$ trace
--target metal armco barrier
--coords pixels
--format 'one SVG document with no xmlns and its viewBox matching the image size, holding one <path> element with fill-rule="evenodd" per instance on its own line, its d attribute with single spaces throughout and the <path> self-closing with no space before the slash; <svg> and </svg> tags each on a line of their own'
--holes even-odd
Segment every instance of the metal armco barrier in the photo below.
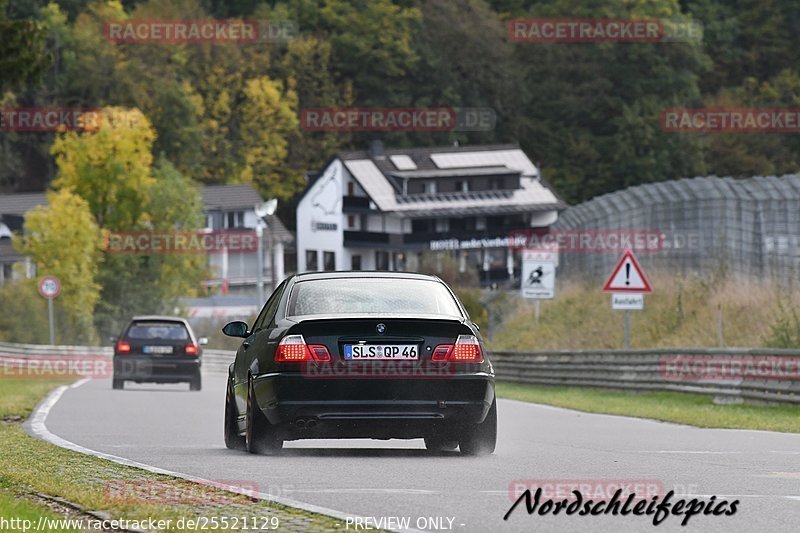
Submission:
<svg viewBox="0 0 800 533">
<path fill-rule="evenodd" d="M 553 386 L 592 387 L 645 391 L 672 391 L 708 394 L 727 401 L 743 400 L 800 403 L 800 350 L 766 349 L 680 349 L 551 351 L 547 352 L 492 352 L 491 357 L 498 380 L 510 382 Z M 700 379 L 690 371 L 710 366 L 745 369 L 745 375 L 740 377 L 711 372 L 716 377 Z"/>
<path fill-rule="evenodd" d="M 79 346 L 58 346 L 8 343 L 0 342 L 0 357 L 22 358 L 38 356 L 73 356 L 77 357 L 86 356 L 105 356 L 110 358 L 113 354 L 113 348 L 109 346 L 101 347 Z M 226 373 L 229 365 L 234 360 L 235 352 L 226 350 L 204 349 L 202 357 L 203 371 L 211 373 Z"/>
<path fill-rule="evenodd" d="M 709 394 L 726 401 L 749 400 L 800 404 L 800 350 L 756 349 L 693 349 L 675 349 L 550 351 L 544 352 L 492 352 L 491 357 L 498 380 L 518 383 L 557 386 L 608 388 L 641 391 L 671 391 Z M 58 346 L 0 343 L 0 357 L 20 357 L 65 355 L 80 356 L 112 356 L 112 347 Z M 222 374 L 226 372 L 235 355 L 233 351 L 206 349 L 203 353 L 203 368 L 205 372 Z M 713 371 L 700 379 L 695 372 L 710 369 Z M 743 372 L 712 372 L 715 370 L 736 368 Z"/>
</svg>

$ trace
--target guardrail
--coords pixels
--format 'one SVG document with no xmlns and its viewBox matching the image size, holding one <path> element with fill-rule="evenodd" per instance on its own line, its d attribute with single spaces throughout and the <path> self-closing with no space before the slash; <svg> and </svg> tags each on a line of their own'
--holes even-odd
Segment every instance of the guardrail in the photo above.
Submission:
<svg viewBox="0 0 800 533">
<path fill-rule="evenodd" d="M 800 404 L 800 350 L 756 349 L 654 349 L 650 350 L 597 350 L 530 352 L 493 352 L 491 358 L 498 379 L 510 382 L 557 386 L 590 387 L 644 391 L 672 391 L 708 394 L 729 402 L 745 400 L 784 402 Z"/>
<path fill-rule="evenodd" d="M 491 358 L 498 380 L 510 382 L 541 385 L 604 388 L 640 391 L 671 391 L 707 394 L 729 402 L 745 400 L 780 402 L 800 404 L 800 350 L 754 349 L 730 349 L 582 350 L 578 351 L 506 352 L 492 352 Z M 112 347 L 58 346 L 0 343 L 0 357 L 19 357 L 68 355 L 75 356 L 112 356 Z M 234 358 L 234 351 L 207 349 L 203 353 L 203 367 L 205 372 L 224 374 Z"/>
<path fill-rule="evenodd" d="M 0 342 L 0 357 L 6 357 L 23 359 L 35 356 L 44 357 L 69 356 L 80 357 L 91 357 L 104 356 L 110 358 L 113 354 L 113 348 L 109 346 L 101 347 L 62 345 L 47 345 L 21 344 Z M 203 354 L 203 368 L 205 372 L 216 373 L 226 373 L 229 365 L 233 361 L 235 352 L 227 350 L 204 349 Z"/>
</svg>

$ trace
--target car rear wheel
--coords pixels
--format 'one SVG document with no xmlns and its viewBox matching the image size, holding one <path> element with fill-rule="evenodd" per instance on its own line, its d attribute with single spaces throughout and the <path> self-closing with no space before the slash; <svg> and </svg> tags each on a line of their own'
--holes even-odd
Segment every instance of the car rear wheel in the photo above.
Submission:
<svg viewBox="0 0 800 533">
<path fill-rule="evenodd" d="M 112 388 L 115 390 L 120 390 L 124 388 L 124 380 L 114 378 L 112 381 Z"/>
<path fill-rule="evenodd" d="M 252 381 L 248 387 L 248 392 L 246 414 L 246 448 L 249 453 L 270 455 L 277 454 L 281 449 L 283 445 L 283 441 L 275 437 L 274 429 L 261 411 L 256 402 Z"/>
<path fill-rule="evenodd" d="M 459 440 L 460 449 L 462 454 L 475 456 L 492 454 L 495 450 L 497 437 L 497 416 L 496 399 L 494 399 L 487 415 L 483 422 L 466 428 Z"/>
<path fill-rule="evenodd" d="M 234 396 L 232 382 L 231 378 L 229 377 L 226 389 L 226 393 L 224 423 L 224 439 L 227 448 L 244 451 L 246 448 L 246 437 L 239 435 L 236 406 Z"/>
<path fill-rule="evenodd" d="M 200 372 L 198 371 L 196 375 L 194 376 L 190 382 L 190 390 L 193 391 L 200 391 L 202 388 L 202 377 Z"/>
</svg>

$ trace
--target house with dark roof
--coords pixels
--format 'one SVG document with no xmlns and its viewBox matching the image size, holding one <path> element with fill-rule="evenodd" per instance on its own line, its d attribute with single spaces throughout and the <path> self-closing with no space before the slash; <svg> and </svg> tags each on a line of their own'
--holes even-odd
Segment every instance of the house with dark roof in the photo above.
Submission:
<svg viewBox="0 0 800 533">
<path fill-rule="evenodd" d="M 264 201 L 260 194 L 249 184 L 203 186 L 201 190 L 206 220 L 205 229 L 213 231 L 255 229 L 259 220 L 253 208 Z M 35 268 L 28 259 L 15 252 L 11 244 L 12 233 L 22 231 L 24 216 L 33 207 L 46 204 L 46 193 L 0 194 L 0 284 L 14 276 L 14 263 L 24 263 L 23 275 L 35 276 Z M 255 253 L 222 251 L 209 254 L 209 265 L 213 274 L 206 284 L 212 287 L 224 287 L 233 294 L 246 295 L 254 293 L 257 281 L 258 258 Z M 262 250 L 267 257 L 263 260 L 265 285 L 268 289 L 273 279 L 276 284 L 286 276 L 285 256 L 290 255 L 289 265 L 293 266 L 295 253 L 293 249 L 294 237 L 276 216 L 268 217 Z M 275 276 L 271 276 L 270 267 L 275 264 Z M 269 260 L 269 250 L 272 250 L 274 261 Z"/>
<path fill-rule="evenodd" d="M 542 178 L 537 167 L 518 145 L 460 146 L 425 148 L 385 149 L 381 142 L 374 142 L 367 151 L 345 151 L 335 154 L 319 171 L 309 175 L 309 184 L 299 200 L 297 210 L 297 253 L 298 271 L 333 270 L 416 270 L 422 253 L 443 252 L 457 256 L 461 269 L 476 268 L 485 282 L 503 281 L 518 275 L 520 268 L 519 251 L 510 246 L 510 236 L 514 231 L 550 227 L 566 205 Z"/>
</svg>

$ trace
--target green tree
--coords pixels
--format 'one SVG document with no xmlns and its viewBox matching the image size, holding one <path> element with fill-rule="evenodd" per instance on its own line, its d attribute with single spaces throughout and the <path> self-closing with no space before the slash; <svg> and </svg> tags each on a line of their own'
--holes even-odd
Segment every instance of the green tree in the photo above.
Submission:
<svg viewBox="0 0 800 533">
<path fill-rule="evenodd" d="M 153 157 L 151 153 L 155 132 L 146 117 L 138 110 L 109 107 L 102 109 L 99 131 L 93 132 L 69 132 L 58 137 L 53 143 L 52 151 L 59 169 L 58 177 L 54 181 L 54 186 L 72 191 L 86 200 L 96 223 L 102 228 L 116 230 L 132 230 L 149 220 L 145 208 L 148 197 L 148 190 L 154 182 L 151 171 Z"/>
<path fill-rule="evenodd" d="M 285 90 L 282 82 L 270 80 L 267 76 L 247 81 L 244 91 L 246 101 L 241 107 L 241 137 L 244 165 L 240 177 L 240 181 L 257 183 L 264 196 L 287 200 L 293 197 L 302 187 L 302 169 L 290 169 L 287 164 L 289 140 L 297 131 L 299 124 L 297 116 L 297 95 L 292 89 Z"/>
<path fill-rule="evenodd" d="M 62 291 L 58 298 L 71 330 L 70 340 L 79 343 L 91 343 L 96 341 L 93 325 L 93 312 L 100 296 L 100 286 L 97 282 L 98 270 L 102 240 L 100 230 L 93 218 L 86 201 L 68 189 L 48 193 L 48 205 L 37 207 L 28 212 L 25 218 L 25 235 L 18 243 L 18 251 L 32 258 L 40 275 L 54 275 L 62 281 Z"/>
</svg>

